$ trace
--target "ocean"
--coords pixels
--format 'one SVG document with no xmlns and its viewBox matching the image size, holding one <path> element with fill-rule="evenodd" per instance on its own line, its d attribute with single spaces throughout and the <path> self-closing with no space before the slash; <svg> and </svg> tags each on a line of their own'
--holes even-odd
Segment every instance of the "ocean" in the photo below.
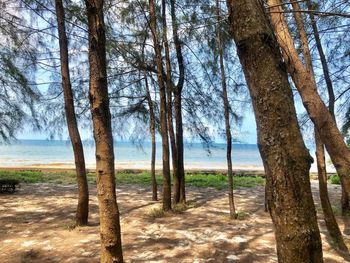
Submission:
<svg viewBox="0 0 350 263">
<path fill-rule="evenodd" d="M 0 145 L 0 167 L 51 168 L 74 168 L 74 163 L 72 147 L 69 141 L 45 140 L 19 140 L 13 143 Z M 191 144 L 185 144 L 185 169 L 226 169 L 226 145 L 217 143 L 212 146 L 209 153 L 200 143 L 193 143 Z M 141 145 L 136 145 L 131 142 L 121 142 L 117 141 L 114 145 L 116 167 L 120 169 L 150 169 L 151 143 L 146 142 Z M 255 170 L 263 170 L 262 163 L 257 145 L 253 144 L 233 144 L 232 155 L 234 169 Z M 87 168 L 94 168 L 95 164 L 95 151 L 93 142 L 84 142 L 84 150 Z M 157 142 L 157 148 L 156 167 L 161 169 L 161 143 Z"/>
</svg>

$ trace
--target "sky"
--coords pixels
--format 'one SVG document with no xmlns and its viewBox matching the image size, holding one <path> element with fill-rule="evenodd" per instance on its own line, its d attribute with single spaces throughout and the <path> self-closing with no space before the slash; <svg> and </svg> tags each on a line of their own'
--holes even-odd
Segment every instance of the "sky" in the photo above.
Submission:
<svg viewBox="0 0 350 263">
<path fill-rule="evenodd" d="M 241 142 L 249 144 L 256 144 L 257 139 L 256 126 L 254 115 L 250 108 L 245 114 L 242 125 L 241 130 L 234 133 L 236 134 L 238 133 Z M 25 127 L 23 131 L 18 134 L 17 138 L 21 140 L 44 140 L 48 139 L 48 135 L 45 131 L 37 132 L 32 131 L 29 127 Z M 83 140 L 92 139 L 91 135 L 91 131 L 87 130 L 81 130 L 81 135 Z M 220 137 L 215 137 L 214 140 L 218 143 L 223 143 L 225 138 Z M 68 133 L 64 133 L 61 139 L 68 139 Z M 184 140 L 189 139 L 188 137 Z"/>
</svg>

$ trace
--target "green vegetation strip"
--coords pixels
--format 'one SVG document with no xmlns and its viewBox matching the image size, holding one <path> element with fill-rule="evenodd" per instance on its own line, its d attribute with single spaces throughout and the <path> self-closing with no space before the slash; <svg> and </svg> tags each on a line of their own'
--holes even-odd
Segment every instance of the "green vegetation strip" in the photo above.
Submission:
<svg viewBox="0 0 350 263">
<path fill-rule="evenodd" d="M 44 183 L 67 184 L 72 184 L 76 183 L 75 173 L 71 172 L 53 172 L 31 171 L 0 171 L 0 179 L 15 179 L 25 183 Z M 186 185 L 205 188 L 210 187 L 218 189 L 227 189 L 227 177 L 223 174 L 218 173 L 216 174 L 186 173 Z M 149 172 L 127 173 L 129 172 L 117 172 L 116 179 L 118 184 L 126 184 L 149 185 L 151 184 L 151 177 Z M 260 176 L 234 176 L 234 183 L 235 187 L 254 187 L 258 185 L 263 185 L 266 181 Z M 88 179 L 89 183 L 96 183 L 95 173 L 88 173 Z M 162 176 L 158 174 L 157 179 L 158 184 L 162 185 Z"/>
</svg>

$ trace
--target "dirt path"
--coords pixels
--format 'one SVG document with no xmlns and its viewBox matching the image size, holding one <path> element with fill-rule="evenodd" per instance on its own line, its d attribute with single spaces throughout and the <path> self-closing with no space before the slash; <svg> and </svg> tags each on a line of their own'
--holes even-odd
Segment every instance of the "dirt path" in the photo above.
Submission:
<svg viewBox="0 0 350 263">
<path fill-rule="evenodd" d="M 262 187 L 235 190 L 236 204 L 244 219 L 233 221 L 228 219 L 227 199 L 224 191 L 210 189 L 188 188 L 191 208 L 181 213 L 168 214 L 163 217 L 154 219 L 150 215 L 150 210 L 160 207 L 160 202 L 150 202 L 151 196 L 148 188 L 127 185 L 118 187 L 117 195 L 121 213 L 121 218 L 124 254 L 126 262 L 262 262 L 277 262 L 273 229 L 269 215 L 263 209 L 264 192 Z M 13 195 L 0 194 L 0 262 L 38 262 L 42 263 L 59 262 L 98 262 L 99 256 L 98 209 L 94 186 L 90 186 L 91 196 L 90 226 L 72 229 L 76 203 L 75 194 L 76 190 L 75 186 L 69 186 L 46 184 L 28 184 L 22 186 L 19 192 Z M 329 246 L 329 241 L 322 218 L 322 214 L 318 208 L 319 221 L 322 234 L 325 262 L 345 262 L 347 261 Z M 340 190 L 338 186 L 331 185 L 330 190 L 333 203 L 338 203 Z M 350 235 L 350 222 L 339 217 L 340 227 L 346 234 Z M 313 192 L 317 195 L 317 182 L 312 182 Z M 315 197 L 317 205 L 319 200 Z"/>
</svg>

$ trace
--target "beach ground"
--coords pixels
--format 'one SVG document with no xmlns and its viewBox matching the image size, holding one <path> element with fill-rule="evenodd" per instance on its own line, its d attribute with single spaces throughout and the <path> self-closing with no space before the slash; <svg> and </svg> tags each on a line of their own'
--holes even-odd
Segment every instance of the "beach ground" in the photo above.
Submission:
<svg viewBox="0 0 350 263">
<path fill-rule="evenodd" d="M 151 193 L 147 186 L 129 185 L 118 185 L 117 193 L 121 216 L 122 238 L 125 262 L 277 262 L 272 222 L 268 213 L 264 212 L 264 187 L 260 185 L 252 188 L 240 188 L 235 190 L 235 200 L 239 215 L 239 220 L 230 220 L 228 216 L 228 205 L 225 190 L 206 188 L 188 187 L 188 210 L 179 208 L 174 212 L 162 215 L 159 210 L 161 202 L 151 202 Z M 16 194 L 0 194 L 0 263 L 33 262 L 99 262 L 99 231 L 98 210 L 95 186 L 90 184 L 90 213 L 89 226 L 73 228 L 76 203 L 76 186 L 47 183 L 23 184 Z M 350 259 L 343 256 L 333 249 L 324 224 L 319 202 L 317 181 L 312 181 L 312 188 L 317 209 L 323 244 L 325 262 L 346 262 Z M 350 220 L 337 215 L 338 221 L 348 244 L 350 244 Z M 341 191 L 339 185 L 329 185 L 332 204 L 338 205 Z"/>
</svg>

